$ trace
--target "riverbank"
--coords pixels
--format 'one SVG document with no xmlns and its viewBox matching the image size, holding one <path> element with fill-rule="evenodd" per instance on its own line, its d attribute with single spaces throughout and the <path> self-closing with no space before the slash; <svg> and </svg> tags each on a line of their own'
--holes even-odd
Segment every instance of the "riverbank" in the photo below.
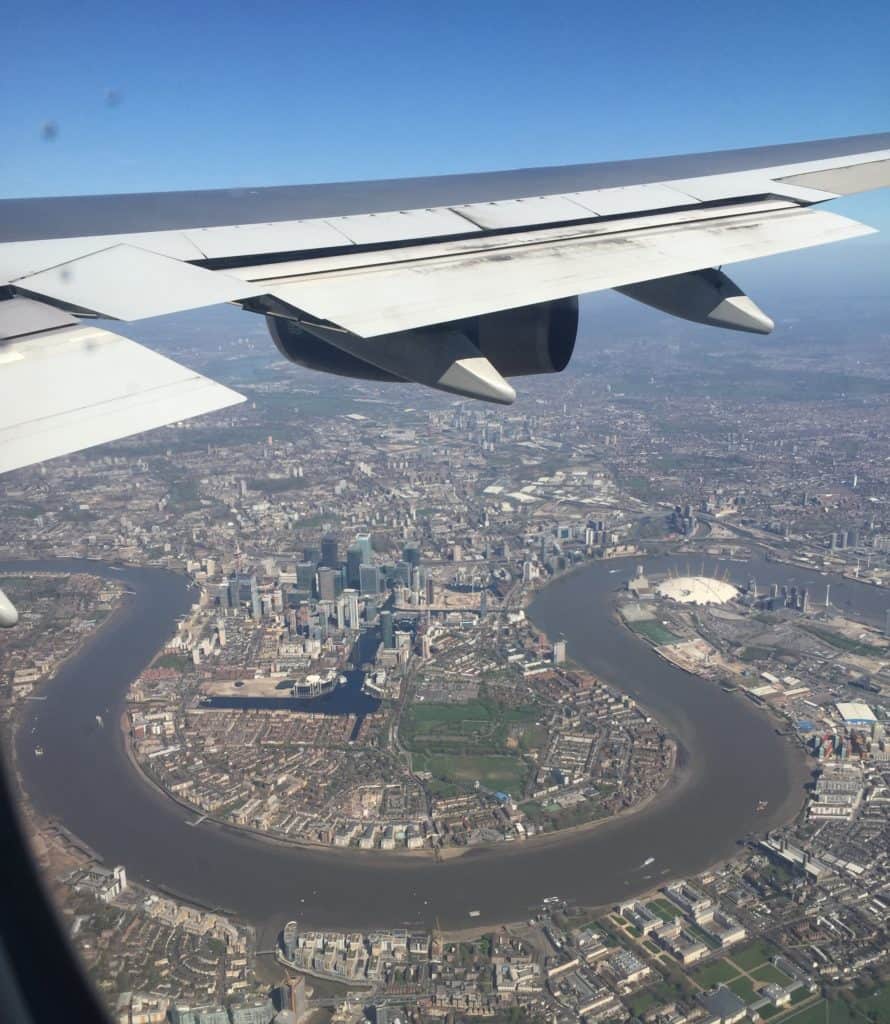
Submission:
<svg viewBox="0 0 890 1024">
<path fill-rule="evenodd" d="M 81 837 L 109 863 L 124 863 L 130 875 L 202 906 L 223 907 L 269 932 L 296 915 L 304 926 L 332 929 L 369 929 L 393 926 L 430 927 L 437 921 L 447 930 L 521 920 L 546 896 L 557 894 L 585 907 L 600 906 L 647 891 L 664 879 L 694 874 L 732 855 L 745 834 L 775 826 L 797 813 L 808 777 L 790 744 L 777 736 L 762 710 L 669 667 L 647 647 L 616 628 L 609 611 L 620 576 L 595 563 L 559 579 L 535 596 L 530 615 L 537 626 L 565 633 L 574 661 L 644 705 L 679 741 L 682 753 L 677 780 L 644 804 L 614 817 L 525 841 L 470 848 L 456 858 L 404 857 L 327 847 L 303 848 L 245 833 L 227 825 L 192 824 L 195 816 L 149 785 L 130 765 L 121 729 L 95 729 L 96 708 L 109 707 L 115 719 L 123 712 L 128 685 L 145 667 L 191 602 L 184 578 L 161 570 L 127 570 L 122 576 L 135 592 L 112 629 L 102 628 L 85 654 L 73 660 L 45 689 L 46 699 L 25 709 L 47 754 L 24 765 L 23 780 L 39 811 Z M 655 853 L 657 878 L 646 878 L 639 865 Z M 756 815 L 757 800 L 769 799 L 770 814 Z"/>
</svg>

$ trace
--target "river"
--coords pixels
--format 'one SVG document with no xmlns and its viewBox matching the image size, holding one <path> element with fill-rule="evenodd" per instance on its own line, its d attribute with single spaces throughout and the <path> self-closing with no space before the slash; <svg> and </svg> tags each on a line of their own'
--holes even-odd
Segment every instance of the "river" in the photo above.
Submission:
<svg viewBox="0 0 890 1024">
<path fill-rule="evenodd" d="M 264 840 L 212 823 L 190 824 L 197 817 L 152 787 L 128 760 L 119 723 L 128 686 L 170 634 L 196 595 L 183 576 L 156 569 L 114 569 L 91 561 L 57 560 L 49 562 L 2 563 L 0 569 L 87 571 L 126 583 L 132 591 L 117 614 L 38 693 L 46 699 L 28 701 L 15 742 L 21 781 L 38 811 L 61 822 L 111 864 L 124 863 L 130 875 L 202 905 L 235 913 L 271 934 L 289 917 L 315 927 L 363 929 L 406 924 L 457 928 L 522 919 L 544 897 L 555 895 L 596 907 L 642 892 L 672 877 L 695 873 L 733 854 L 744 835 L 786 822 L 801 805 L 808 771 L 799 747 L 775 733 L 775 721 L 747 700 L 674 668 L 616 622 L 613 593 L 633 568 L 629 562 L 591 564 L 552 583 L 537 596 L 529 612 L 536 623 L 552 634 L 565 633 L 571 656 L 651 709 L 681 741 L 680 771 L 676 782 L 643 809 L 608 821 L 592 829 L 474 850 L 440 863 L 429 857 L 321 848 L 303 848 Z M 758 560 L 720 563 L 740 583 L 755 574 L 760 586 L 775 581 L 815 586 L 829 581 L 816 574 Z M 833 578 L 832 598 L 870 621 L 881 622 L 888 595 L 874 588 Z M 647 558 L 648 572 L 685 564 L 685 559 Z M 767 813 L 755 811 L 760 800 L 769 801 Z M 37 742 L 46 749 L 43 758 L 33 756 Z"/>
</svg>

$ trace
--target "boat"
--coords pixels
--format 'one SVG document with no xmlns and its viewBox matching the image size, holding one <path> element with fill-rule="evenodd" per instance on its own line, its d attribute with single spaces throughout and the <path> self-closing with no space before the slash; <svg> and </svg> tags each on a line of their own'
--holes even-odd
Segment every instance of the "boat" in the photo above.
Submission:
<svg viewBox="0 0 890 1024">
<path fill-rule="evenodd" d="M 34 752 L 35 756 L 39 757 L 43 756 L 44 752 L 44 748 L 38 745 L 34 748 Z"/>
<path fill-rule="evenodd" d="M 643 863 L 642 867 L 647 867 L 653 863 L 654 863 L 655 859 L 654 857 L 648 857 Z"/>
</svg>

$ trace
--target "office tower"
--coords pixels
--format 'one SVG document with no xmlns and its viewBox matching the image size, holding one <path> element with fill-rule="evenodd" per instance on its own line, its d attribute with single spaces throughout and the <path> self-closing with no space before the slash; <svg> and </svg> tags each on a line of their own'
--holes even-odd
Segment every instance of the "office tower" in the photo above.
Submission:
<svg viewBox="0 0 890 1024">
<path fill-rule="evenodd" d="M 365 564 L 372 564 L 373 560 L 373 548 L 370 533 L 366 532 L 357 534 L 355 543 L 358 545 L 362 552 L 362 562 Z"/>
<path fill-rule="evenodd" d="M 311 594 L 314 588 L 316 565 L 310 561 L 305 561 L 297 564 L 297 588 L 302 591 L 307 591 Z"/>
<path fill-rule="evenodd" d="M 389 649 L 394 649 L 395 643 L 395 633 L 394 628 L 393 615 L 391 611 L 386 610 L 380 613 L 380 617 L 381 635 L 384 648 Z"/>
<path fill-rule="evenodd" d="M 313 568 L 317 568 L 321 558 L 320 548 L 313 546 L 303 548 L 303 561 L 312 564 Z"/>
<path fill-rule="evenodd" d="M 347 603 L 345 595 L 341 594 L 336 603 L 336 617 L 338 629 L 344 629 L 347 624 Z"/>
<path fill-rule="evenodd" d="M 349 589 L 344 591 L 342 597 L 346 600 L 347 616 L 347 624 L 352 629 L 358 629 L 360 626 L 360 611 L 359 594 L 357 590 Z"/>
<path fill-rule="evenodd" d="M 488 595 L 486 590 L 483 590 L 480 597 L 480 603 L 479 612 L 480 618 L 484 618 L 487 614 Z"/>
<path fill-rule="evenodd" d="M 428 574 L 426 580 L 426 600 L 428 608 L 434 603 L 435 595 L 435 586 L 432 574 Z"/>
<path fill-rule="evenodd" d="M 418 544 L 412 542 L 405 545 L 403 549 L 402 556 L 403 560 L 408 563 L 413 567 L 419 566 L 421 557 L 420 549 Z"/>
<path fill-rule="evenodd" d="M 406 587 L 410 587 L 411 577 L 411 567 L 409 563 L 405 561 L 398 561 L 394 568 L 394 576 L 397 581 Z"/>
<path fill-rule="evenodd" d="M 338 569 L 327 567 L 321 567 L 318 572 L 318 588 L 320 600 L 334 602 L 342 589 L 342 577 Z"/>
<path fill-rule="evenodd" d="M 368 564 L 370 560 L 365 558 L 362 546 L 356 542 L 348 547 L 346 558 L 346 585 L 351 588 L 358 587 L 360 583 L 360 569 L 363 564 Z"/>
<path fill-rule="evenodd" d="M 325 567 L 332 568 L 339 568 L 338 543 L 336 538 L 330 535 L 323 538 L 321 545 L 321 557 L 320 564 Z"/>
<path fill-rule="evenodd" d="M 229 579 L 228 591 L 229 603 L 234 608 L 238 608 L 243 601 L 249 604 L 252 617 L 257 621 L 261 620 L 261 606 L 256 578 L 255 574 L 246 575 L 236 573 Z"/>
<path fill-rule="evenodd" d="M 378 566 L 362 564 L 359 568 L 358 590 L 363 594 L 374 595 L 379 594 L 380 590 L 380 571 Z"/>
</svg>

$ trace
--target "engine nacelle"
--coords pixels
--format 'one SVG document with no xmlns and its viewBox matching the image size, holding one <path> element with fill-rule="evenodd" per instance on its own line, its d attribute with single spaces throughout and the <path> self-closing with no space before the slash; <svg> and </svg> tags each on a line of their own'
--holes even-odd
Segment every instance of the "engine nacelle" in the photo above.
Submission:
<svg viewBox="0 0 890 1024">
<path fill-rule="evenodd" d="M 362 379 L 384 381 L 398 381 L 402 379 L 358 358 L 350 353 L 334 346 L 320 337 L 304 329 L 298 322 L 277 316 L 266 316 L 267 326 L 276 346 L 283 356 L 291 362 L 309 369 L 342 376 Z"/>
<path fill-rule="evenodd" d="M 577 335 L 579 315 L 578 298 L 574 297 L 501 311 L 464 321 L 464 331 L 503 376 L 511 377 L 560 372 L 566 368 L 572 356 Z"/>
<path fill-rule="evenodd" d="M 331 324 L 317 322 L 295 310 L 282 309 L 276 316 L 266 316 L 270 332 L 280 352 L 291 362 L 324 372 L 364 379 L 384 381 L 412 381 L 452 393 L 502 403 L 511 403 L 516 394 L 503 378 L 562 371 L 567 365 L 573 352 L 578 327 L 578 299 L 573 297 L 372 338 L 360 338 Z"/>
</svg>

